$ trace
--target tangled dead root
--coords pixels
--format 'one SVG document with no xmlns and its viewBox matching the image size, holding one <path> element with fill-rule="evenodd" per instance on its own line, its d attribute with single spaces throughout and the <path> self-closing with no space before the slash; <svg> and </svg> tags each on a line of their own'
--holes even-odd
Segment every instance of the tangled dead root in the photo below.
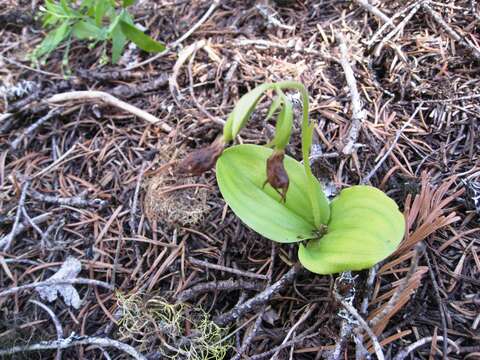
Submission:
<svg viewBox="0 0 480 360">
<path fill-rule="evenodd" d="M 145 184 L 146 192 L 144 200 L 144 211 L 148 219 L 151 223 L 155 222 L 164 223 L 173 226 L 178 225 L 185 226 L 189 226 L 197 224 L 203 220 L 204 216 L 210 209 L 207 202 L 211 190 L 197 181 L 198 177 L 188 177 L 176 175 L 174 168 L 166 168 L 165 170 L 147 179 Z M 174 157 L 179 156 L 176 153 Z"/>
</svg>

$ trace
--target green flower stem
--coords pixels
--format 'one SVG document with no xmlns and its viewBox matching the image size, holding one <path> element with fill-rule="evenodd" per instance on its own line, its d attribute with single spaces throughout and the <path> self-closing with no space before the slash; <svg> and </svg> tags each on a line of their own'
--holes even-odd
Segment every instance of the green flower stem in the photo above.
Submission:
<svg viewBox="0 0 480 360">
<path fill-rule="evenodd" d="M 312 172 L 309 159 L 311 144 L 312 144 L 314 124 L 309 121 L 309 98 L 307 90 L 303 84 L 295 81 L 284 81 L 275 84 L 282 89 L 294 89 L 300 92 L 302 99 L 302 119 L 301 134 L 302 150 L 303 162 L 308 181 L 308 190 L 310 197 L 315 226 L 320 229 L 322 224 L 319 199 L 317 192 L 318 191 L 315 182 L 315 178 Z"/>
</svg>

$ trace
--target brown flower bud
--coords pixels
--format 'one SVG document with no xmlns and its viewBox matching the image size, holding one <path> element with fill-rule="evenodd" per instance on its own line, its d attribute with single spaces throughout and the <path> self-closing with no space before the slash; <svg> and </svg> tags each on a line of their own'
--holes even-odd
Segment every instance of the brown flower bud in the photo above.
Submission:
<svg viewBox="0 0 480 360">
<path fill-rule="evenodd" d="M 196 150 L 185 157 L 178 165 L 177 172 L 181 174 L 188 174 L 194 176 L 200 175 L 214 167 L 217 160 L 222 153 L 224 148 L 224 142 L 222 137 L 218 137 L 213 143 L 206 147 Z"/>
<path fill-rule="evenodd" d="M 284 158 L 284 150 L 275 150 L 272 154 L 267 160 L 267 179 L 262 186 L 265 186 L 268 182 L 281 196 L 281 200 L 286 202 L 286 195 L 289 185 L 289 178 L 284 166 L 283 162 Z"/>
</svg>

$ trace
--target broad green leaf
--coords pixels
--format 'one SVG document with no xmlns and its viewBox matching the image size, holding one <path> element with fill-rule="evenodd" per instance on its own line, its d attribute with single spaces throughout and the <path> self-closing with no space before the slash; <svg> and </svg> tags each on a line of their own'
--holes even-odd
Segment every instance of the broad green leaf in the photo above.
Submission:
<svg viewBox="0 0 480 360">
<path fill-rule="evenodd" d="M 127 40 L 125 36 L 118 25 L 113 30 L 111 34 L 112 44 L 112 64 L 116 64 L 120 58 L 123 52 L 123 50 Z"/>
<path fill-rule="evenodd" d="M 232 141 L 238 134 L 241 129 L 242 129 L 254 110 L 258 102 L 265 92 L 266 91 L 274 86 L 274 84 L 267 83 L 258 86 L 241 97 L 230 114 L 224 126 L 223 136 L 225 141 L 228 142 Z"/>
<path fill-rule="evenodd" d="M 48 33 L 48 34 L 45 38 L 34 51 L 33 56 L 37 59 L 52 52 L 64 39 L 68 37 L 71 30 L 70 25 L 68 21 L 66 21 L 57 28 Z"/>
<path fill-rule="evenodd" d="M 328 224 L 327 233 L 321 238 L 309 241 L 306 246 L 300 244 L 299 253 L 299 261 L 310 271 L 320 274 L 329 274 L 353 270 L 361 270 L 369 268 L 390 255 L 397 249 L 405 234 L 405 222 L 403 214 L 399 211 L 397 204 L 384 193 L 373 187 L 360 185 L 345 189 L 331 202 L 331 216 Z"/>
<path fill-rule="evenodd" d="M 94 4 L 94 0 L 83 0 L 80 5 L 80 9 L 88 9 L 90 17 L 92 14 L 93 16 L 93 12 L 95 9 Z M 97 1 L 108 2 L 105 0 L 99 0 Z"/>
<path fill-rule="evenodd" d="M 109 6 L 108 2 L 107 2 L 103 0 L 97 0 L 95 4 L 95 22 L 97 26 L 101 26 L 103 18 L 105 15 Z"/>
<path fill-rule="evenodd" d="M 292 104 L 288 98 L 287 98 L 280 89 L 282 100 L 283 105 L 277 120 L 275 134 L 273 141 L 273 143 L 277 149 L 284 150 L 288 143 L 289 143 L 293 124 L 293 108 Z"/>
<path fill-rule="evenodd" d="M 66 0 L 60 0 L 60 4 L 65 14 L 69 16 L 74 16 L 74 12 L 72 8 L 70 6 Z"/>
<path fill-rule="evenodd" d="M 134 4 L 137 1 L 135 0 L 123 0 L 122 2 L 122 6 L 125 8 L 130 6 Z"/>
<path fill-rule="evenodd" d="M 123 20 L 120 20 L 119 22 L 121 29 L 123 33 L 128 39 L 134 43 L 141 49 L 148 52 L 161 52 L 166 49 L 165 45 L 154 40 L 150 37 L 134 26 Z"/>
<path fill-rule="evenodd" d="M 263 187 L 266 179 L 266 161 L 273 151 L 265 147 L 256 145 L 238 145 L 226 149 L 217 161 L 216 168 L 217 181 L 223 197 L 235 214 L 248 226 L 265 237 L 278 242 L 289 243 L 317 237 L 317 229 L 314 224 L 310 200 L 306 191 L 307 180 L 303 166 L 297 161 L 289 156 L 285 156 L 284 165 L 289 177 L 290 183 L 285 203 L 281 202 L 280 195 L 268 184 Z M 316 185 L 320 190 L 321 197 L 317 200 L 328 210 L 328 202 L 320 188 L 318 181 Z"/>
<path fill-rule="evenodd" d="M 77 39 L 83 40 L 87 39 L 92 40 L 96 40 L 98 41 L 106 39 L 106 33 L 105 29 L 97 27 L 94 23 L 86 21 L 79 21 L 73 26 L 72 33 Z"/>
</svg>

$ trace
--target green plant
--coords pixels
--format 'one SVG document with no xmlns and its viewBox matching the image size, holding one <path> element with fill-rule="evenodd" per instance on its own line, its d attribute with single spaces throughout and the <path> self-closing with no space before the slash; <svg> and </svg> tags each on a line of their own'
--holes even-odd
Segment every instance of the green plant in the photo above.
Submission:
<svg viewBox="0 0 480 360">
<path fill-rule="evenodd" d="M 165 46 L 145 34 L 133 24 L 133 19 L 126 9 L 135 3 L 135 0 L 123 0 L 120 7 L 116 5 L 115 0 L 84 0 L 80 2 L 75 0 L 62 0 L 58 1 L 46 0 L 45 5 L 41 8 L 43 26 L 49 30 L 48 34 L 32 53 L 32 61 L 45 61 L 48 57 L 64 40 L 67 45 L 64 57 L 64 62 L 68 62 L 68 52 L 72 38 L 83 40 L 90 40 L 92 47 L 99 43 L 105 44 L 111 41 L 111 55 L 113 64 L 118 61 L 128 40 L 134 42 L 139 48 L 148 52 L 159 52 L 164 50 Z"/>
<path fill-rule="evenodd" d="M 330 204 L 324 194 L 321 185 L 312 173 L 309 158 L 314 124 L 308 120 L 309 107 L 307 91 L 301 83 L 288 81 L 261 85 L 244 95 L 238 102 L 226 122 L 222 136 L 208 147 L 194 152 L 180 164 L 180 171 L 198 175 L 216 164 L 216 177 L 222 196 L 236 215 L 247 225 L 260 234 L 274 241 L 285 243 L 299 242 L 299 260 L 310 271 L 321 274 L 328 274 L 351 270 L 360 270 L 368 268 L 387 257 L 395 251 L 404 236 L 405 228 L 404 218 L 395 202 L 380 190 L 370 186 L 353 186 L 343 190 Z M 269 90 L 273 90 L 277 96 L 273 101 L 267 116 L 269 118 L 278 112 L 274 139 L 266 146 L 250 145 L 236 145 L 224 150 L 224 145 L 234 140 L 248 120 L 262 96 Z M 293 89 L 300 92 L 303 104 L 302 128 L 302 148 L 303 164 L 292 158 L 284 155 L 285 148 L 289 141 L 293 122 L 292 103 L 284 93 L 283 89 Z"/>
</svg>

